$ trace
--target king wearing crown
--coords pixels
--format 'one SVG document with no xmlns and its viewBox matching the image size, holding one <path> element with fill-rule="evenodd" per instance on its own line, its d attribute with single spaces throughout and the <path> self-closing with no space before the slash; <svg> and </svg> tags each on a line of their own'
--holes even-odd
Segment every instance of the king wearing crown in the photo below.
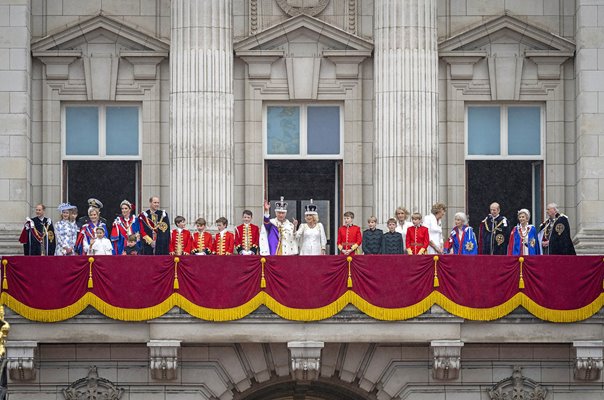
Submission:
<svg viewBox="0 0 604 400">
<path fill-rule="evenodd" d="M 275 210 L 276 218 L 270 219 L 270 202 L 264 201 L 264 216 L 263 231 L 261 235 L 261 240 L 265 243 L 261 243 L 261 253 L 264 255 L 294 255 L 298 254 L 298 245 L 295 236 L 298 221 L 293 218 L 293 222 L 286 219 L 287 213 L 287 204 L 282 196 L 279 201 L 275 202 Z"/>
</svg>

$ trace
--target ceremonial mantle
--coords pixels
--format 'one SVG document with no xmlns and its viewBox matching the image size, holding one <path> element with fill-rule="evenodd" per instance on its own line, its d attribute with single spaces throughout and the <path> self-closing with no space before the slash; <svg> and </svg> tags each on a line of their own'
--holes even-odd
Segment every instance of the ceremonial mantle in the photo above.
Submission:
<svg viewBox="0 0 604 400">
<path fill-rule="evenodd" d="M 478 248 L 476 238 L 472 227 L 468 226 L 464 226 L 460 229 L 456 227 L 452 229 L 446 246 L 449 250 L 450 254 L 456 254 L 460 255 L 464 254 L 469 255 L 474 255 L 478 253 Z"/>
<path fill-rule="evenodd" d="M 50 218 L 44 217 L 43 218 L 36 217 L 32 218 L 27 218 L 23 229 L 20 236 L 19 242 L 24 245 L 24 255 L 54 255 L 56 246 L 56 242 L 53 224 Z"/>
<path fill-rule="evenodd" d="M 293 223 L 287 219 L 281 222 L 276 218 L 270 219 L 269 215 L 265 215 L 263 228 L 267 234 L 263 235 L 263 239 L 267 241 L 267 247 L 270 255 L 294 255 L 298 254 L 298 244 L 295 238 L 296 229 Z"/>
<path fill-rule="evenodd" d="M 542 254 L 557 255 L 574 255 L 576 254 L 570 233 L 570 228 L 567 215 L 557 213 L 555 218 L 547 220 L 540 225 L 538 237 L 540 243 L 545 240 L 549 240 L 549 245 L 543 248 Z"/>
<path fill-rule="evenodd" d="M 143 254 L 149 255 L 153 254 L 160 255 L 166 255 L 169 253 L 170 233 L 170 223 L 167 213 L 163 210 L 158 210 L 154 211 L 150 210 L 141 213 L 139 217 L 141 225 L 141 234 L 143 241 Z"/>
<path fill-rule="evenodd" d="M 507 218 L 501 215 L 494 218 L 492 215 L 488 215 L 481 223 L 479 231 L 479 254 L 503 255 L 507 253 L 507 249 L 509 237 L 509 229 L 510 229 Z"/>
</svg>

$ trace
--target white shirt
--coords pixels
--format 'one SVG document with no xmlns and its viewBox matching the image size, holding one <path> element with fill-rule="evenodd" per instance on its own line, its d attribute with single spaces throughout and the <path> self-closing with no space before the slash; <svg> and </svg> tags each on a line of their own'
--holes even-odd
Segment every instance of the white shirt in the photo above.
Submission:
<svg viewBox="0 0 604 400">
<path fill-rule="evenodd" d="M 429 232 L 429 239 L 442 250 L 443 246 L 443 238 L 441 221 L 437 221 L 436 216 L 430 213 L 424 217 L 423 226 L 427 227 Z M 428 245 L 427 254 L 439 254 L 432 247 Z"/>
<path fill-rule="evenodd" d="M 306 223 L 302 224 L 296 233 L 296 239 L 298 239 L 300 248 L 300 255 L 321 255 L 326 246 L 327 241 L 323 225 L 319 222 L 311 229 Z"/>
</svg>

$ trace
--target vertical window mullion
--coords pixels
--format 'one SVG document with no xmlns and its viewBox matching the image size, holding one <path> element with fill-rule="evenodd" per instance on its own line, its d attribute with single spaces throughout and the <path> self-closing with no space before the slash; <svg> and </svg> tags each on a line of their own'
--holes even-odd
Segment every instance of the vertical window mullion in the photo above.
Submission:
<svg viewBox="0 0 604 400">
<path fill-rule="evenodd" d="M 501 156 L 506 157 L 508 156 L 508 114 L 508 110 L 507 105 L 501 105 L 501 121 L 500 128 L 501 152 Z"/>
<path fill-rule="evenodd" d="M 106 156 L 106 124 L 105 118 L 106 119 L 105 105 L 99 105 L 99 156 Z"/>
<path fill-rule="evenodd" d="M 308 116 L 307 111 L 308 104 L 300 104 L 300 154 L 299 154 L 302 158 L 308 154 L 307 130 L 307 120 Z"/>
</svg>

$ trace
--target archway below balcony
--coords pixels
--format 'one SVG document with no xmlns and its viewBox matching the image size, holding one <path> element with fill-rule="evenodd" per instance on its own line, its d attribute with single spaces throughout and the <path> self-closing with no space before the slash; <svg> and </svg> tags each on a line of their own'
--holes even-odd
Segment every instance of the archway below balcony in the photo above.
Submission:
<svg viewBox="0 0 604 400">
<path fill-rule="evenodd" d="M 254 385 L 246 391 L 235 396 L 233 400 L 345 400 L 375 400 L 376 397 L 364 391 L 357 386 L 337 379 L 329 379 L 321 378 L 315 381 L 296 381 L 289 378 L 274 378 L 269 381 Z"/>
</svg>

